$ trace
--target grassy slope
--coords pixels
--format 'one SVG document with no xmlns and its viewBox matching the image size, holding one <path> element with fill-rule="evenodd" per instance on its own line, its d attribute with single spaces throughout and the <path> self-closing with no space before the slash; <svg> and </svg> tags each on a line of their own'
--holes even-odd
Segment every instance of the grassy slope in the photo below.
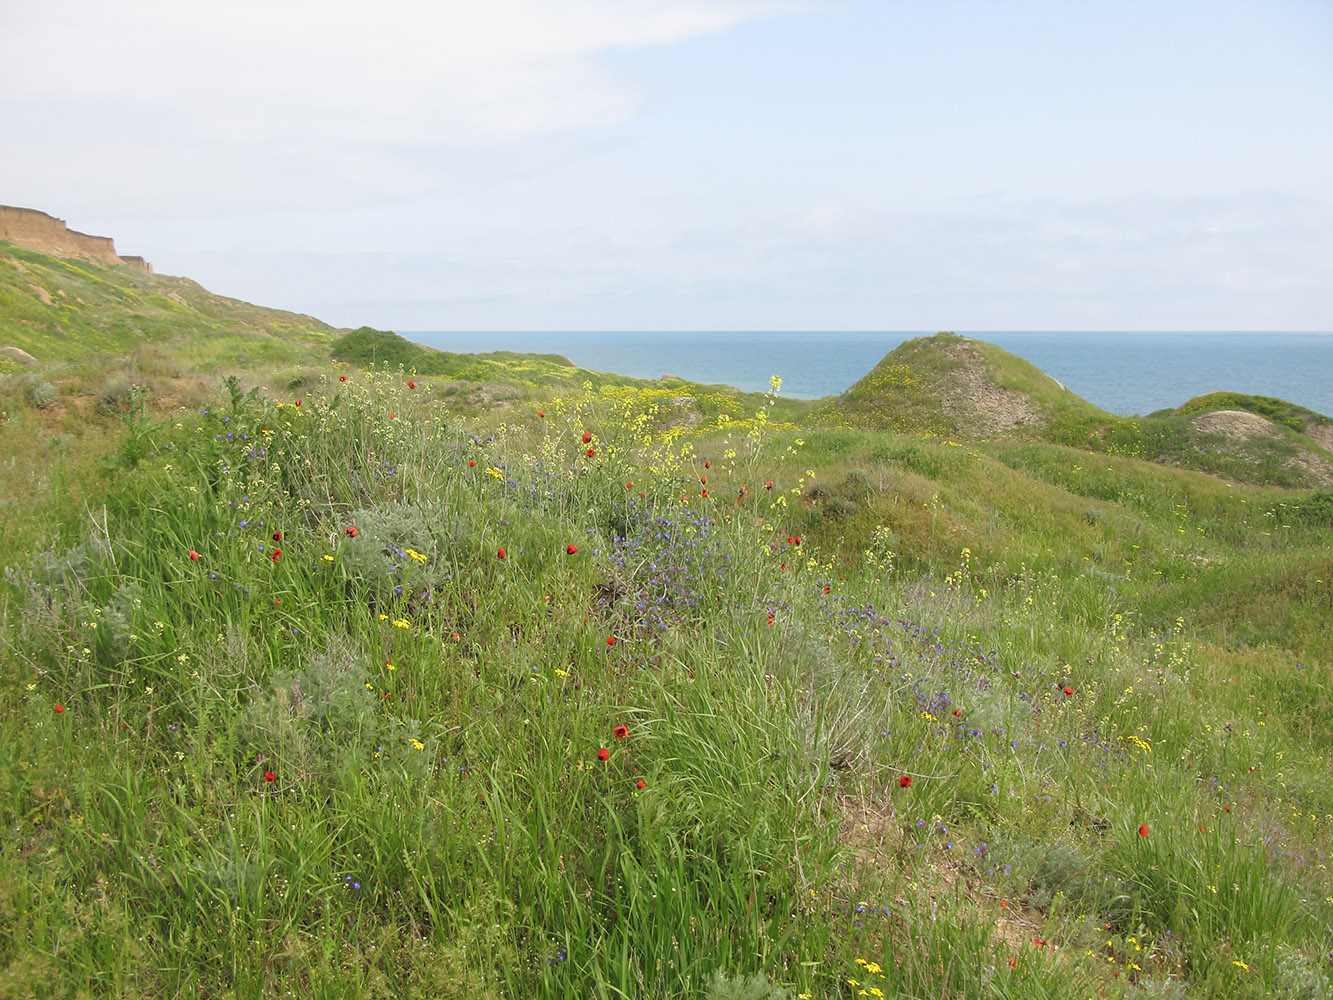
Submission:
<svg viewBox="0 0 1333 1000">
<path fill-rule="evenodd" d="M 583 379 L 554 359 L 380 357 L 374 370 L 320 363 L 326 344 L 266 380 L 296 392 L 186 400 L 169 354 L 152 389 L 118 397 L 89 369 L 46 409 L 15 396 L 0 427 L 0 500 L 6 512 L 0 658 L 0 995 L 195 995 L 668 996 L 854 996 L 863 988 L 914 996 L 1327 996 L 1332 886 L 1324 858 L 1333 806 L 1329 617 L 1333 612 L 1333 499 L 1053 444 L 1036 437 L 965 443 L 873 430 L 800 426 L 802 409 L 704 387 Z"/>
<path fill-rule="evenodd" d="M 0 344 L 17 346 L 42 362 L 76 360 L 90 355 L 117 356 L 148 352 L 171 357 L 178 366 L 193 368 L 272 362 L 291 364 L 334 339 L 335 329 L 308 316 L 262 307 L 212 294 L 186 278 L 147 274 L 137 269 L 78 259 L 59 258 L 0 242 Z M 0 355 L 0 372 L 20 370 L 14 362 Z"/>
</svg>

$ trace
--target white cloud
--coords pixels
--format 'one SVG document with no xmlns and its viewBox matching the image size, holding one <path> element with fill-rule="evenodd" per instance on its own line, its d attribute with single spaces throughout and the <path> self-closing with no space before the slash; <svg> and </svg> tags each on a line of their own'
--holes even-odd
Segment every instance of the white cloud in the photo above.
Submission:
<svg viewBox="0 0 1333 1000">
<path fill-rule="evenodd" d="M 624 239 L 603 223 L 586 232 L 470 228 L 450 242 L 466 249 L 309 256 L 287 250 L 243 266 L 219 257 L 186 262 L 186 273 L 215 272 L 228 283 L 260 280 L 237 293 L 261 301 L 284 301 L 334 322 L 416 329 L 1326 329 L 1333 302 L 1325 275 L 1333 271 L 1333 208 L 1304 199 L 1260 193 L 1226 198 L 1110 200 L 1084 203 L 999 201 L 947 211 L 894 212 L 845 204 L 744 220 L 680 219 L 677 228 L 645 244 Z M 282 287 L 297 289 L 295 300 L 278 296 Z M 630 217 L 624 229 L 638 231 L 640 219 Z"/>
<path fill-rule="evenodd" d="M 791 7 L 773 0 L 424 0 L 190 3 L 177 0 L 55 0 L 0 14 L 0 133 L 20 137 L 19 154 L 0 166 L 7 196 L 68 214 L 80 210 L 174 214 L 402 198 L 485 176 L 496 160 L 488 151 L 502 145 L 511 158 L 526 140 L 605 127 L 633 116 L 640 97 L 597 57 L 611 50 L 668 44 L 728 29 L 741 21 Z"/>
</svg>

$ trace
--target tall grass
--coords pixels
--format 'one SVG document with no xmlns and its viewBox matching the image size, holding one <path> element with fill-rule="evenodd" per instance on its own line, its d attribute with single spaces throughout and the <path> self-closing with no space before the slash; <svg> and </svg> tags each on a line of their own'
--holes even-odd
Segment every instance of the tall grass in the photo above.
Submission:
<svg viewBox="0 0 1333 1000">
<path fill-rule="evenodd" d="M 1220 535 L 1303 572 L 1322 565 L 1297 539 L 1271 552 L 1218 487 L 1156 481 L 1123 459 L 1120 496 L 1058 472 L 1066 451 L 988 451 L 845 431 L 806 432 L 720 402 L 690 431 L 673 427 L 668 399 L 613 385 L 497 415 L 451 413 L 442 387 L 404 372 L 339 368 L 277 394 L 222 393 L 215 403 L 162 415 L 137 405 L 95 435 L 105 453 L 71 467 L 87 503 L 41 505 L 42 489 L 17 474 L 22 452 L 5 428 L 27 543 L 8 542 L 0 713 L 0 996 L 148 996 L 839 997 L 1326 996 L 1332 901 L 1325 854 L 1333 799 L 1326 738 L 1315 739 L 1327 665 L 1204 643 L 1194 631 L 1190 591 L 1123 562 L 1170 565 L 1185 538 L 1205 555 Z M 1142 524 L 1136 544 L 1105 537 L 1103 518 Z"/>
</svg>

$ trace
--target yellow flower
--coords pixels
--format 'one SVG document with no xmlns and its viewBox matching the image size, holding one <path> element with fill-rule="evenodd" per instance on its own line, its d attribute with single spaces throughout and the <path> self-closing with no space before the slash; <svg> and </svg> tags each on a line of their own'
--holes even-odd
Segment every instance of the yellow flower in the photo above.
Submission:
<svg viewBox="0 0 1333 1000">
<path fill-rule="evenodd" d="M 411 621 L 401 618 L 393 621 L 392 623 L 393 627 L 401 629 L 411 629 Z"/>
<path fill-rule="evenodd" d="M 334 557 L 328 554 L 322 556 L 323 561 L 330 562 L 334 562 Z"/>
<path fill-rule="evenodd" d="M 415 738 L 411 738 L 409 741 L 414 750 L 419 751 L 424 750 L 425 746 L 423 742 Z"/>
</svg>

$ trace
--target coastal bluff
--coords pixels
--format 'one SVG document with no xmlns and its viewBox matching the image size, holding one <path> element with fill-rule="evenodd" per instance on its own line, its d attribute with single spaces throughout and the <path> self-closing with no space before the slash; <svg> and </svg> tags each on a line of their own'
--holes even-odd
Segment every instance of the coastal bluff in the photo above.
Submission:
<svg viewBox="0 0 1333 1000">
<path fill-rule="evenodd" d="M 37 210 L 4 205 L 0 205 L 0 239 L 24 248 L 56 256 L 86 258 L 113 264 L 135 267 L 152 274 L 152 265 L 142 257 L 118 255 L 111 237 L 94 236 L 69 229 L 64 221 Z"/>
</svg>

